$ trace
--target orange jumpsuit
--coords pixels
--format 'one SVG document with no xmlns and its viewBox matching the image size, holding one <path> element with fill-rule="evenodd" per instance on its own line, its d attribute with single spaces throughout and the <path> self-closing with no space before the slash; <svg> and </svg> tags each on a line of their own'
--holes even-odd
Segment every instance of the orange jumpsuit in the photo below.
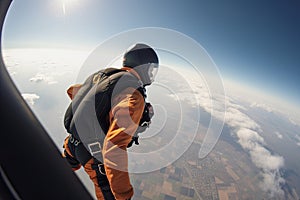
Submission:
<svg viewBox="0 0 300 200">
<path fill-rule="evenodd" d="M 111 190 L 116 200 L 121 200 L 130 199 L 133 195 L 133 188 L 130 182 L 128 171 L 128 167 L 127 146 L 138 127 L 138 125 L 143 113 L 145 103 L 144 98 L 140 92 L 133 88 L 127 88 L 117 95 L 116 95 L 112 101 L 112 106 L 109 114 L 110 124 L 109 129 L 104 140 L 102 152 L 106 175 L 110 185 Z M 92 164 L 94 163 L 94 159 L 90 159 L 84 166 L 85 170 L 89 175 L 94 184 L 96 193 L 97 199 L 104 199 L 100 188 L 98 184 L 96 171 L 92 169 Z M 81 86 L 79 83 L 70 87 L 67 92 L 71 99 L 76 95 Z M 130 68 L 130 72 L 139 78 L 138 74 Z M 67 147 L 66 149 L 67 153 L 71 155 Z M 77 171 L 78 167 L 73 169 Z"/>
</svg>

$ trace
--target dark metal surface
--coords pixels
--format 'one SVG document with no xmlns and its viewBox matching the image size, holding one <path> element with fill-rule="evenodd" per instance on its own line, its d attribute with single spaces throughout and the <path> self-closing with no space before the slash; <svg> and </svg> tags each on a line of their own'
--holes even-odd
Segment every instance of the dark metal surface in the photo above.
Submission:
<svg viewBox="0 0 300 200">
<path fill-rule="evenodd" d="M 0 199 L 31 199 L 73 199 L 92 199 L 89 193 L 61 156 L 60 152 L 41 124 L 34 115 L 21 96 L 11 79 L 7 71 L 2 58 L 2 50 L 0 50 L 1 55 L 0 62 L 0 155 Z M 0 30 L 2 36 L 2 28 L 7 11 L 12 0 L 0 0 Z"/>
</svg>

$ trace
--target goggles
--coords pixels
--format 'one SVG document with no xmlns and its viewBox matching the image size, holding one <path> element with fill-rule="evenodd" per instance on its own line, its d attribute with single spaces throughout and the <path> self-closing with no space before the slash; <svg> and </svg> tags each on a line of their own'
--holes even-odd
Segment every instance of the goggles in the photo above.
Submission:
<svg viewBox="0 0 300 200">
<path fill-rule="evenodd" d="M 150 80 L 151 83 L 154 82 L 156 75 L 158 71 L 158 66 L 160 66 L 156 63 L 150 63 L 146 65 L 150 65 L 148 67 L 148 76 Z"/>
</svg>

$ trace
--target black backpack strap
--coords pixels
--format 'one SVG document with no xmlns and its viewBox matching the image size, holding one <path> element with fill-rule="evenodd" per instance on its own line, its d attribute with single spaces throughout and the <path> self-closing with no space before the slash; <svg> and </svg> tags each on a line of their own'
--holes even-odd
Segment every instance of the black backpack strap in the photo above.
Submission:
<svg viewBox="0 0 300 200">
<path fill-rule="evenodd" d="M 114 200 L 115 198 L 111 190 L 109 182 L 107 178 L 105 170 L 104 165 L 103 163 L 94 158 L 94 163 L 92 165 L 92 169 L 96 171 L 97 178 L 98 184 L 100 188 L 102 193 L 105 200 Z"/>
<path fill-rule="evenodd" d="M 114 68 L 107 68 L 101 72 L 103 73 L 107 76 L 110 76 L 116 73 L 122 72 L 126 72 L 126 70 Z"/>
</svg>

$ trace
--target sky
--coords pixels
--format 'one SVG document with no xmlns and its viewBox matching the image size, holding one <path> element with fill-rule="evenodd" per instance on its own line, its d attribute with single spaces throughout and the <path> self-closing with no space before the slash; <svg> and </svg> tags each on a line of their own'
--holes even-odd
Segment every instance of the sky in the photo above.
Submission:
<svg viewBox="0 0 300 200">
<path fill-rule="evenodd" d="M 2 40 L 4 48 L 55 48 L 92 49 L 108 38 L 121 32 L 136 28 L 149 27 L 161 27 L 178 31 L 192 38 L 205 48 L 218 67 L 222 76 L 226 79 L 230 79 L 240 83 L 249 85 L 262 91 L 297 105 L 300 103 L 300 20 L 300 2 L 296 0 L 241 1 L 237 0 L 222 1 L 212 0 L 208 1 L 196 0 L 192 1 L 160 0 L 147 1 L 142 0 L 62 0 L 14 0 L 9 11 L 4 27 L 4 34 Z"/>
</svg>

